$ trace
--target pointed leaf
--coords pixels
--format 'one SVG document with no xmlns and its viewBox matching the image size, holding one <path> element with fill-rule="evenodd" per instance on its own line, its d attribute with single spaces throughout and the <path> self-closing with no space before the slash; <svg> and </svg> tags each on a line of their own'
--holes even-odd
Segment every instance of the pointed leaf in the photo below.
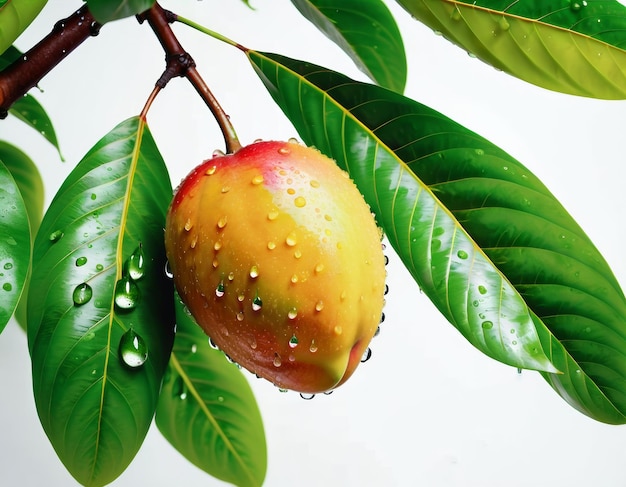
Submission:
<svg viewBox="0 0 626 487">
<path fill-rule="evenodd" d="M 383 226 L 391 243 L 426 294 L 471 343 L 488 355 L 509 364 L 547 370 L 545 377 L 568 402 L 595 419 L 612 423 L 626 422 L 626 300 L 608 265 L 578 225 L 539 180 L 515 159 L 483 138 L 428 107 L 381 88 L 352 81 L 346 77 L 320 67 L 278 56 L 250 51 L 248 55 L 264 83 L 306 141 L 331 156 L 350 173 Z M 562 375 L 549 370 L 542 349 Z"/>
<path fill-rule="evenodd" d="M 0 2 L 0 54 L 7 50 L 19 36 L 30 24 L 39 13 L 48 0 L 4 0 Z"/>
<path fill-rule="evenodd" d="M 34 163 L 28 156 L 18 149 L 4 142 L 0 141 L 0 160 L 4 162 L 7 168 L 13 177 L 22 196 L 30 225 L 30 240 L 32 241 L 37 232 L 43 215 L 44 199 L 44 191 L 43 182 L 37 167 Z M 29 278 L 27 277 L 21 297 L 17 308 L 15 311 L 15 317 L 22 328 L 26 330 L 26 302 Z M 30 260 L 30 250 L 27 255 L 28 261 L 26 264 L 29 268 Z"/>
<path fill-rule="evenodd" d="M 73 476 L 83 485 L 98 486 L 111 482 L 126 468 L 140 447 L 154 415 L 162 377 L 168 360 L 173 338 L 172 285 L 164 274 L 165 256 L 163 242 L 165 215 L 172 192 L 166 167 L 144 121 L 133 118 L 121 123 L 94 146 L 63 183 L 45 215 L 35 242 L 28 308 L 28 338 L 32 361 L 34 397 L 41 423 L 59 457 Z M 141 365 L 143 354 L 147 350 L 147 360 Z"/>
<path fill-rule="evenodd" d="M 156 0 L 86 0 L 89 10 L 97 21 L 103 24 L 112 21 L 139 14 L 151 8 Z"/>
<path fill-rule="evenodd" d="M 626 7 L 615 0 L 514 1 L 500 0 L 457 1 L 453 0 L 396 0 L 413 16 L 464 49 L 495 67 L 526 81 L 548 89 L 576 95 L 606 99 L 626 99 Z"/>
<path fill-rule="evenodd" d="M 60 149 L 55 130 L 49 116 L 39 102 L 31 95 L 27 94 L 16 101 L 9 110 L 9 113 L 15 116 L 33 128 L 55 147 L 59 153 L 59 157 L 63 160 Z"/>
<path fill-rule="evenodd" d="M 249 384 L 237 366 L 227 361 L 223 353 L 210 346 L 206 335 L 195 322 L 178 298 L 177 301 L 177 330 L 173 350 L 157 410 L 156 424 L 166 439 L 192 463 L 215 477 L 242 487 L 262 486 L 266 471 L 267 455 L 264 429 L 260 413 Z"/>
<path fill-rule="evenodd" d="M 31 240 L 27 209 L 19 186 L 10 169 L 22 165 L 26 167 L 33 164 L 23 152 L 6 142 L 0 141 L 0 333 L 4 328 L 13 314 L 21 295 L 29 271 L 31 251 Z"/>
<path fill-rule="evenodd" d="M 381 0 L 291 0 L 297 9 L 322 32 L 346 52 L 353 60 L 359 69 L 378 84 L 398 92 L 403 92 L 406 83 L 407 69 L 403 40 L 397 25 L 390 11 Z"/>
</svg>

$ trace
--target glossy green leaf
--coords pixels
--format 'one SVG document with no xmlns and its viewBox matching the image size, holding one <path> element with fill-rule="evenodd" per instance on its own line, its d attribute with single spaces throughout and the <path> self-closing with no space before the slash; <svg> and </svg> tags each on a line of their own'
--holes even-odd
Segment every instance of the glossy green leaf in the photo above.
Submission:
<svg viewBox="0 0 626 487">
<path fill-rule="evenodd" d="M 18 183 L 10 170 L 24 164 L 25 168 L 33 164 L 26 155 L 15 147 L 5 142 L 0 141 L 0 333 L 4 328 L 13 314 L 21 295 L 29 271 L 31 252 L 31 239 L 27 208 Z"/>
<path fill-rule="evenodd" d="M 397 25 L 390 11 L 381 0 L 291 0 L 297 9 L 322 32 L 348 54 L 362 72 L 378 84 L 398 92 L 403 92 L 406 83 L 407 69 L 403 40 Z"/>
<path fill-rule="evenodd" d="M 9 113 L 15 116 L 37 131 L 56 148 L 59 153 L 59 157 L 63 159 L 61 153 L 55 130 L 49 116 L 39 102 L 31 95 L 27 94 L 16 101 L 9 110 Z"/>
<path fill-rule="evenodd" d="M 430 108 L 382 88 L 357 82 L 324 68 L 274 55 L 248 51 L 248 56 L 267 88 L 305 140 L 331 156 L 350 173 L 385 230 L 386 235 L 424 292 L 469 341 L 488 355 L 509 364 L 546 370 L 545 377 L 568 402 L 593 418 L 610 423 L 626 423 L 626 300 L 608 265 L 578 225 L 539 180 L 519 162 L 488 141 Z M 562 374 L 551 373 L 544 352 Z"/>
<path fill-rule="evenodd" d="M 521 79 L 548 89 L 576 95 L 606 99 L 626 99 L 626 7 L 615 0 L 530 0 L 513 2 L 506 0 L 483 0 L 462 2 L 453 0 L 396 0 L 413 16 L 464 49 L 493 66 Z"/>
<path fill-rule="evenodd" d="M 207 336 L 195 322 L 178 298 L 176 315 L 177 328 L 174 346 L 156 415 L 156 424 L 166 439 L 192 463 L 215 477 L 242 487 L 262 486 L 266 473 L 267 455 L 265 435 L 261 416 L 250 386 L 238 367 L 227 360 L 221 351 L 213 349 L 209 344 Z"/>
<path fill-rule="evenodd" d="M 47 2 L 47 0 L 8 0 L 0 4 L 0 54 L 7 50 L 19 36 L 30 24 L 36 17 Z"/>
<path fill-rule="evenodd" d="M 28 306 L 28 339 L 32 362 L 34 396 L 40 420 L 56 452 L 70 473 L 84 486 L 99 486 L 111 482 L 126 468 L 140 447 L 154 415 L 162 378 L 172 346 L 174 324 L 171 281 L 164 275 L 165 257 L 163 234 L 165 215 L 172 191 L 165 164 L 145 123 L 138 118 L 132 118 L 117 126 L 92 148 L 63 183 L 45 215 L 34 244 L 33 267 Z M 147 360 L 140 366 L 142 353 L 147 350 Z"/>
<path fill-rule="evenodd" d="M 31 241 L 36 234 L 42 219 L 44 203 L 44 190 L 42 178 L 34 162 L 20 150 L 5 142 L 0 141 L 0 159 L 5 165 L 11 174 L 22 196 L 30 225 Z M 26 301 L 29 278 L 27 277 L 21 297 L 15 313 L 15 317 L 22 328 L 26 329 Z M 24 265 L 30 266 L 30 252 L 22 257 L 29 260 Z"/>
<path fill-rule="evenodd" d="M 102 24 L 112 21 L 139 14 L 151 8 L 156 0 L 86 0 L 89 10 L 97 21 Z"/>
</svg>

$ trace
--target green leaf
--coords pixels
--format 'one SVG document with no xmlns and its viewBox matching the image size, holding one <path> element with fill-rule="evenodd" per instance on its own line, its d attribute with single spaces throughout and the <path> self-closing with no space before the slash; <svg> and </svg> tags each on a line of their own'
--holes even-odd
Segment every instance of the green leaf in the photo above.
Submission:
<svg viewBox="0 0 626 487">
<path fill-rule="evenodd" d="M 539 0 L 533 1 L 483 0 L 462 2 L 451 0 L 399 0 L 397 1 L 417 19 L 442 34 L 451 41 L 491 65 L 521 79 L 545 88 L 569 94 L 605 99 L 625 99 L 626 92 L 626 7 L 615 0 Z"/>
<path fill-rule="evenodd" d="M 8 0 L 0 4 L 0 54 L 7 50 L 19 36 L 30 24 L 36 17 L 48 1 L 46 0 Z"/>
<path fill-rule="evenodd" d="M 25 207 L 30 225 L 30 241 L 36 234 L 42 219 L 44 203 L 44 188 L 42 179 L 37 167 L 31 159 L 21 151 L 8 143 L 0 141 L 0 159 L 5 165 L 11 174 L 21 194 Z M 22 328 L 26 330 L 26 302 L 29 279 L 27 276 L 21 297 L 15 313 L 15 317 Z M 30 267 L 30 250 L 27 255 L 20 250 L 20 254 L 24 254 L 23 258 L 29 260 L 24 264 Z"/>
<path fill-rule="evenodd" d="M 33 128 L 39 133 L 55 147 L 59 153 L 59 157 L 63 160 L 60 149 L 55 130 L 51 121 L 45 110 L 33 96 L 28 94 L 14 102 L 9 112 Z"/>
<path fill-rule="evenodd" d="M 406 83 L 407 69 L 404 47 L 401 34 L 391 12 L 381 0 L 291 0 L 297 9 L 322 32 L 346 52 L 361 71 L 378 84 L 398 92 L 403 92 Z"/>
<path fill-rule="evenodd" d="M 157 410 L 156 424 L 166 439 L 193 464 L 215 477 L 242 487 L 262 486 L 266 472 L 267 456 L 265 436 L 261 415 L 249 384 L 237 366 L 227 361 L 224 354 L 210 346 L 206 335 L 195 322 L 180 300 L 176 299 L 177 330 L 173 350 Z"/>
<path fill-rule="evenodd" d="M 357 82 L 327 69 L 271 54 L 248 51 L 248 55 L 263 82 L 304 139 L 332 157 L 348 171 L 367 200 L 397 252 L 424 292 L 469 341 L 488 355 L 508 364 L 545 370 L 544 376 L 569 403 L 593 418 L 610 423 L 626 423 L 626 300 L 608 265 L 586 235 L 542 183 L 518 161 L 488 141 L 428 107 L 381 88 Z M 548 360 L 563 374 L 551 372 Z"/>
<path fill-rule="evenodd" d="M 17 148 L 0 140 L 0 304 L 0 333 L 4 328 L 13 314 L 21 295 L 29 271 L 31 252 L 31 241 L 28 210 L 21 193 L 18 181 L 22 181 L 19 175 L 13 177 L 11 169 L 23 164 L 25 172 L 32 164 L 29 158 Z"/>
<path fill-rule="evenodd" d="M 22 52 L 12 45 L 7 48 L 4 52 L 0 54 L 0 71 L 4 70 L 8 66 L 22 56 Z"/>
<path fill-rule="evenodd" d="M 151 8 L 156 0 L 86 0 L 89 10 L 97 21 L 102 24 L 112 21 L 139 14 Z"/>
<path fill-rule="evenodd" d="M 39 418 L 56 452 L 70 473 L 83 485 L 98 486 L 111 482 L 126 468 L 140 447 L 154 415 L 162 378 L 172 346 L 174 324 L 171 281 L 164 275 L 165 257 L 163 234 L 165 216 L 172 192 L 166 167 L 144 120 L 132 118 L 117 126 L 93 147 L 63 183 L 45 215 L 34 245 L 33 267 L 28 306 L 28 339 L 32 362 L 33 388 Z M 145 346 L 148 354 L 144 364 L 139 366 Z"/>
</svg>

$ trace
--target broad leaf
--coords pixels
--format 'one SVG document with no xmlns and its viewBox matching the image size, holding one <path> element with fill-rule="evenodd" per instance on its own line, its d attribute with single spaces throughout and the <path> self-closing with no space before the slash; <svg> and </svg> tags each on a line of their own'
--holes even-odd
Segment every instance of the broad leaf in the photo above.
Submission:
<svg viewBox="0 0 626 487">
<path fill-rule="evenodd" d="M 102 24 L 112 21 L 139 14 L 151 8 L 156 0 L 86 0 L 89 10 L 97 21 Z"/>
<path fill-rule="evenodd" d="M 31 241 L 28 212 L 19 186 L 11 172 L 11 168 L 18 167 L 23 164 L 25 172 L 32 163 L 29 158 L 18 149 L 8 143 L 0 141 L 0 333 L 4 328 L 13 314 L 21 295 L 29 271 L 31 252 Z"/>
<path fill-rule="evenodd" d="M 192 463 L 215 477 L 242 487 L 262 486 L 266 472 L 267 455 L 264 429 L 260 413 L 249 384 L 237 366 L 227 361 L 224 354 L 210 346 L 206 335 L 195 322 L 178 298 L 176 302 L 177 329 L 173 350 L 157 410 L 156 424 L 166 439 Z"/>
<path fill-rule="evenodd" d="M 0 54 L 10 47 L 19 36 L 30 24 L 36 17 L 47 2 L 47 0 L 6 0 L 0 2 Z"/>
<path fill-rule="evenodd" d="M 466 338 L 486 354 L 511 365 L 548 371 L 543 375 L 569 403 L 595 419 L 611 423 L 626 423 L 626 300 L 609 267 L 589 239 L 543 184 L 524 166 L 490 142 L 428 107 L 376 86 L 359 83 L 321 67 L 270 54 L 248 51 L 248 56 L 264 83 L 306 142 L 335 158 L 350 174 L 366 198 L 394 248 L 425 293 Z M 544 353 L 562 374 L 552 373 Z"/>
<path fill-rule="evenodd" d="M 615 0 L 534 0 L 520 1 L 498 0 L 459 1 L 453 0 L 396 0 L 413 16 L 464 49 L 495 67 L 526 81 L 548 89 L 583 96 L 606 99 L 626 99 L 626 7 Z"/>
<path fill-rule="evenodd" d="M 28 308 L 28 339 L 32 362 L 34 396 L 40 420 L 55 450 L 71 474 L 83 485 L 98 486 L 111 482 L 126 468 L 140 447 L 154 415 L 162 377 L 171 351 L 174 324 L 171 283 L 164 275 L 165 256 L 163 242 L 165 215 L 172 192 L 165 164 L 144 121 L 132 117 L 115 128 L 93 147 L 63 183 L 45 215 L 35 242 Z"/>
<path fill-rule="evenodd" d="M 380 0 L 291 0 L 297 9 L 322 32 L 346 52 L 352 59 L 361 71 L 378 84 L 398 92 L 404 92 L 407 74 L 406 59 L 402 37 L 395 21 L 385 4 Z"/>
<path fill-rule="evenodd" d="M 40 173 L 32 160 L 20 150 L 7 143 L 0 141 L 0 160 L 4 163 L 11 174 L 21 194 L 30 224 L 30 241 L 36 234 L 42 218 L 44 203 L 44 188 Z M 29 279 L 27 278 L 24 285 L 24 290 L 15 313 L 15 317 L 22 328 L 26 329 L 26 299 Z M 30 249 L 27 254 L 21 246 L 17 252 L 24 260 L 24 265 L 30 267 Z M 26 222 L 20 221 L 21 226 Z"/>
</svg>

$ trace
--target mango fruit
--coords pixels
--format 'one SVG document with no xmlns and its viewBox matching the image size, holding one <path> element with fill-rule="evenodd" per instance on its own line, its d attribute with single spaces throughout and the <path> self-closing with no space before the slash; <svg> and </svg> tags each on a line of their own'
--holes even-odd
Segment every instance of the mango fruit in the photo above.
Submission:
<svg viewBox="0 0 626 487">
<path fill-rule="evenodd" d="M 354 372 L 377 329 L 383 309 L 386 270 L 380 231 L 368 206 L 352 181 L 332 160 L 316 150 L 292 141 L 259 141 L 226 155 L 220 154 L 201 163 L 185 178 L 177 189 L 167 215 L 165 235 L 165 248 L 177 291 L 197 322 L 211 339 L 230 359 L 281 388 L 307 393 L 327 392 L 345 382 Z"/>
</svg>

